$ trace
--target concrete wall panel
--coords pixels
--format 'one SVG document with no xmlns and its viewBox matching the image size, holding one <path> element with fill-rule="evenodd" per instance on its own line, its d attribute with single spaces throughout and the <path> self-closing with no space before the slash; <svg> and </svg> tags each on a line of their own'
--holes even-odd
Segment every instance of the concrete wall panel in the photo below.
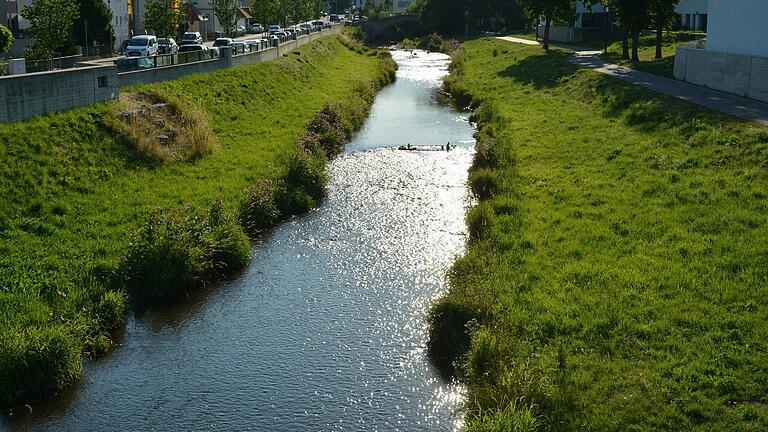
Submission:
<svg viewBox="0 0 768 432">
<path fill-rule="evenodd" d="M 749 89 L 748 94 L 749 97 L 754 99 L 768 102 L 768 58 L 762 57 L 753 57 L 752 60 Z"/>
</svg>

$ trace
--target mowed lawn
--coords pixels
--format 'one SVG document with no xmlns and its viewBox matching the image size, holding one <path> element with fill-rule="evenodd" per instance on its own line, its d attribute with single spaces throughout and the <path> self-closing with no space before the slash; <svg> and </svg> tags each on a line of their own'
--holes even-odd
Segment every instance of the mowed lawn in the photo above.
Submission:
<svg viewBox="0 0 768 432">
<path fill-rule="evenodd" d="M 272 62 L 251 65 L 130 89 L 134 91 L 150 91 L 178 97 L 207 111 L 219 148 L 212 154 L 193 161 L 174 163 L 157 163 L 140 160 L 106 125 L 115 105 L 107 103 L 0 126 L 0 346 L 0 407 L 15 402 L 13 394 L 45 393 L 65 386 L 78 376 L 83 352 L 101 352 L 110 345 L 106 331 L 120 322 L 126 296 L 109 288 L 110 275 L 127 249 L 130 230 L 141 227 L 149 212 L 159 207 L 177 208 L 187 204 L 206 212 L 216 198 L 222 198 L 228 210 L 236 209 L 244 195 L 244 188 L 260 179 L 280 179 L 309 118 L 327 102 L 344 100 L 359 83 L 376 78 L 380 61 L 375 55 L 346 48 L 336 37 L 327 37 L 304 46 Z"/>
<path fill-rule="evenodd" d="M 470 228 L 481 219 L 487 233 L 471 241 L 465 257 L 456 262 L 448 302 L 465 306 L 479 317 L 462 370 L 470 388 L 469 423 L 473 430 L 506 430 L 528 408 L 538 420 L 538 430 L 631 431 L 767 431 L 768 425 L 768 129 L 718 114 L 587 71 L 577 71 L 564 54 L 492 39 L 466 41 L 466 61 L 458 85 L 480 102 L 480 129 L 494 137 L 500 162 L 494 167 L 474 171 L 475 183 L 481 176 L 494 193 L 469 214 Z"/>
</svg>

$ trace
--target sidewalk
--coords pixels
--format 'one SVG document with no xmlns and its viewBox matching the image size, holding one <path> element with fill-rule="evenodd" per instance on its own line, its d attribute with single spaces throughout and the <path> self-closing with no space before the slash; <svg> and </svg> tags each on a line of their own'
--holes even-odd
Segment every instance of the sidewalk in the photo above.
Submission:
<svg viewBox="0 0 768 432">
<path fill-rule="evenodd" d="M 768 104 L 735 95 L 714 90 L 640 71 L 605 62 L 599 58 L 600 51 L 552 44 L 557 47 L 575 51 L 571 61 L 582 67 L 592 69 L 600 73 L 611 76 L 626 82 L 637 85 L 708 108 L 746 120 L 768 126 Z M 530 45 L 538 45 L 538 42 L 512 37 L 498 37 L 502 40 Z"/>
</svg>

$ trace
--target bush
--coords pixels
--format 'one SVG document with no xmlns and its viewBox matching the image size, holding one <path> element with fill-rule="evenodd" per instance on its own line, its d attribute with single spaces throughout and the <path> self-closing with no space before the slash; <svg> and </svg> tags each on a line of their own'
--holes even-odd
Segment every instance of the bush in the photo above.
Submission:
<svg viewBox="0 0 768 432">
<path fill-rule="evenodd" d="M 298 189 L 303 189 L 308 195 L 314 199 L 321 199 L 325 197 L 325 189 L 327 182 L 327 176 L 325 172 L 325 158 L 321 155 L 315 155 L 302 148 L 300 148 L 291 158 L 288 164 L 288 169 L 285 175 L 285 182 L 288 188 L 289 192 Z"/>
<path fill-rule="evenodd" d="M 467 224 L 469 232 L 469 237 L 471 241 L 487 238 L 490 234 L 493 226 L 494 215 L 492 206 L 486 202 L 481 202 L 470 210 L 467 215 Z"/>
<path fill-rule="evenodd" d="M 479 200 L 484 201 L 492 198 L 498 189 L 497 177 L 497 173 L 491 169 L 484 168 L 475 170 L 470 173 L 469 181 L 472 192 Z"/>
<path fill-rule="evenodd" d="M 178 290 L 188 288 L 223 276 L 244 266 L 250 255 L 248 239 L 243 230 L 233 217 L 225 214 L 221 201 L 215 203 L 208 214 L 201 215 L 189 206 L 178 209 L 160 209 L 150 214 L 144 226 L 131 234 L 128 253 L 122 258 L 120 271 L 126 284 L 139 298 L 153 298 L 164 297 Z"/>
<path fill-rule="evenodd" d="M 473 160 L 472 169 L 495 168 L 499 166 L 499 151 L 496 142 L 489 136 L 487 134 L 479 133 L 477 137 L 477 142 L 475 148 L 476 152 Z"/>
<path fill-rule="evenodd" d="M 328 157 L 332 157 L 340 153 L 352 132 L 352 127 L 346 118 L 345 114 L 339 105 L 334 103 L 327 103 L 313 117 L 307 124 L 306 130 L 312 137 L 316 136 L 320 146 Z"/>
<path fill-rule="evenodd" d="M 69 330 L 65 324 L 38 327 L 12 328 L 0 332 L 0 405 L 6 407 L 30 403 L 42 397 L 59 392 L 79 378 L 82 368 L 82 355 L 80 343 Z"/>
<path fill-rule="evenodd" d="M 255 184 L 246 188 L 244 197 L 241 202 L 238 214 L 239 221 L 247 233 L 252 236 L 256 236 L 259 232 L 272 226 L 279 220 L 281 212 L 278 206 L 277 199 L 278 195 L 283 193 L 285 187 L 283 183 L 270 180 L 263 180 Z"/>
<path fill-rule="evenodd" d="M 443 377 L 455 377 L 459 369 L 458 362 L 469 350 L 471 342 L 470 327 L 472 322 L 477 322 L 479 317 L 472 308 L 462 301 L 453 301 L 452 296 L 446 296 L 437 301 L 430 310 L 428 318 L 429 322 L 428 351 L 429 358 Z"/>
</svg>

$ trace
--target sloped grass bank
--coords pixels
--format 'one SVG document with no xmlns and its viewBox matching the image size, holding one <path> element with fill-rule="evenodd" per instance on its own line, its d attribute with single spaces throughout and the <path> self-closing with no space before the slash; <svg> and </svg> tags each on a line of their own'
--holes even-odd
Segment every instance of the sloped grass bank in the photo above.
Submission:
<svg viewBox="0 0 768 432">
<path fill-rule="evenodd" d="M 432 308 L 430 352 L 444 371 L 458 375 L 469 385 L 468 430 L 645 431 L 657 430 L 744 431 L 767 429 L 768 335 L 768 130 L 584 70 L 576 70 L 563 53 L 544 53 L 538 48 L 483 39 L 465 42 L 464 63 L 455 66 L 446 86 L 464 99 L 462 105 L 480 106 L 474 117 L 479 122 L 478 149 L 469 183 L 480 202 L 466 217 L 470 235 L 466 255 L 457 261 L 450 275 L 451 291 Z"/>
<path fill-rule="evenodd" d="M 128 294 L 153 299 L 221 277 L 247 263 L 247 231 L 255 235 L 260 230 L 241 224 L 246 191 L 265 183 L 285 185 L 277 220 L 310 209 L 322 195 L 325 160 L 334 154 L 297 145 L 297 141 L 315 143 L 305 137 L 313 123 L 335 100 L 346 130 L 353 130 L 367 111 L 347 104 L 371 101 L 374 92 L 394 77 L 391 60 L 348 40 L 333 37 L 321 39 L 273 61 L 134 88 L 204 108 L 218 145 L 215 152 L 184 162 L 169 163 L 136 156 L 132 147 L 117 135 L 109 123 L 114 104 L 104 104 L 0 126 L 0 274 L 0 406 L 12 408 L 61 391 L 80 377 L 83 359 L 110 349 L 109 331 L 122 324 Z"/>
</svg>

